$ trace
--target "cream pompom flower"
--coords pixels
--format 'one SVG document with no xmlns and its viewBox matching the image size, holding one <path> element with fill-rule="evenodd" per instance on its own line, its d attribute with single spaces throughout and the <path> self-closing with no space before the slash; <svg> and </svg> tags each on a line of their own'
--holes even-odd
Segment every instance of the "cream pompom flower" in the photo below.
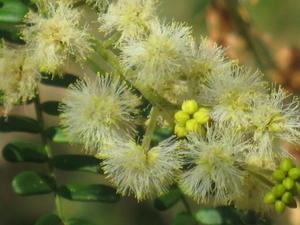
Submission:
<svg viewBox="0 0 300 225">
<path fill-rule="evenodd" d="M 240 68 L 236 66 L 232 66 L 230 71 L 226 73 L 216 74 L 211 74 L 207 79 L 201 90 L 202 95 L 199 97 L 201 102 L 206 105 L 212 106 L 211 116 L 213 120 L 221 123 L 226 122 L 235 128 L 242 129 L 250 125 L 251 111 L 255 101 L 263 96 L 266 96 L 266 87 L 267 83 L 263 80 L 263 75 L 259 72 L 253 72 L 245 68 Z"/>
<path fill-rule="evenodd" d="M 159 196 L 167 192 L 170 185 L 174 182 L 177 175 L 181 168 L 181 158 L 177 148 L 178 148 L 178 144 L 176 140 L 172 138 L 169 138 L 159 143 L 159 145 L 152 148 L 147 152 L 139 145 L 132 141 L 125 140 L 117 142 L 113 145 L 109 147 L 111 152 L 103 162 L 103 166 L 102 168 L 110 181 L 117 187 L 117 191 L 123 195 L 129 195 L 133 194 L 138 200 L 143 200 Z"/>
<path fill-rule="evenodd" d="M 144 82 L 150 86 L 157 86 L 164 82 L 174 79 L 174 76 L 178 73 L 183 71 L 185 66 L 188 61 L 190 52 L 189 50 L 189 46 L 191 39 L 191 28 L 182 24 L 174 22 L 168 25 L 164 23 L 162 24 L 157 21 L 152 21 L 150 25 L 150 33 L 148 37 L 142 40 L 129 40 L 122 48 L 122 54 L 121 56 L 123 64 L 126 69 L 134 69 L 137 73 L 137 80 Z"/>
<path fill-rule="evenodd" d="M 9 112 L 15 104 L 24 103 L 34 98 L 36 94 L 36 90 L 41 77 L 34 62 L 27 54 L 26 48 L 10 48 L 5 45 L 0 49 L 0 90 L 4 92 L 3 101 L 4 99 L 5 115 Z"/>
<path fill-rule="evenodd" d="M 105 32 L 109 34 L 115 30 L 121 32 L 120 42 L 124 40 L 131 39 L 139 39 L 146 36 L 148 32 L 149 26 L 149 22 L 155 18 L 155 14 L 157 2 L 157 0 L 120 0 L 115 3 L 110 4 L 106 13 L 102 14 L 99 18 L 99 21 L 101 24 L 100 30 Z"/>
<path fill-rule="evenodd" d="M 41 71 L 49 73 L 55 73 L 65 64 L 67 60 L 73 57 L 79 62 L 85 61 L 91 51 L 93 51 L 89 41 L 90 37 L 89 33 L 87 31 L 86 27 L 80 25 L 80 20 L 81 14 L 78 9 L 72 8 L 70 4 L 64 3 L 64 1 L 60 1 L 57 3 L 48 3 L 46 11 L 41 10 L 37 13 L 30 11 L 25 18 L 25 22 L 32 25 L 23 29 L 22 33 L 23 39 L 27 42 L 30 54 L 34 57 L 39 66 Z"/>
<path fill-rule="evenodd" d="M 257 146 L 256 151 L 262 155 L 266 155 L 270 157 L 279 156 L 284 156 L 285 152 L 277 148 L 279 139 L 294 143 L 300 143 L 300 103 L 297 97 L 290 98 L 291 96 L 282 88 L 277 89 L 273 88 L 269 96 L 262 98 L 258 101 L 256 101 L 252 111 L 251 121 L 252 125 L 251 130 L 254 134 L 253 137 L 254 141 Z"/>
<path fill-rule="evenodd" d="M 212 73 L 216 74 L 220 73 L 224 73 L 230 70 L 232 62 L 226 58 L 224 49 L 206 38 L 201 37 L 199 46 L 195 41 L 191 42 L 191 46 L 192 58 L 189 66 L 188 67 L 190 76 L 198 76 L 204 78 L 209 74 Z"/>
<path fill-rule="evenodd" d="M 86 78 L 70 86 L 63 101 L 61 108 L 61 124 L 65 127 L 65 131 L 72 141 L 83 143 L 87 151 L 97 153 L 103 145 L 108 144 L 117 138 L 122 137 L 127 137 L 134 132 L 137 117 L 135 117 L 138 112 L 137 106 L 140 104 L 140 99 L 130 92 L 125 83 L 121 81 L 117 78 L 113 78 L 109 75 L 99 75 L 94 79 Z"/>
<path fill-rule="evenodd" d="M 227 129 L 212 128 L 208 128 L 206 137 L 199 135 L 195 133 L 191 133 L 188 137 L 185 155 L 187 162 L 191 164 L 191 167 L 180 176 L 179 185 L 183 192 L 199 203 L 211 203 L 215 205 L 224 204 L 229 204 L 232 200 L 240 191 L 240 187 L 242 183 L 244 173 L 239 166 L 242 161 L 240 154 L 248 149 L 248 144 L 242 141 L 241 135 L 236 134 Z"/>
<path fill-rule="evenodd" d="M 194 96 L 201 95 L 201 89 L 199 88 L 200 84 L 204 83 L 208 77 L 212 74 L 226 74 L 230 73 L 231 68 L 232 64 L 232 61 L 227 59 L 225 55 L 224 49 L 206 38 L 201 38 L 199 45 L 196 41 L 191 42 L 191 54 L 192 56 L 189 63 L 187 64 L 186 69 L 187 69 L 186 74 L 187 86 L 189 86 L 190 94 Z"/>
</svg>

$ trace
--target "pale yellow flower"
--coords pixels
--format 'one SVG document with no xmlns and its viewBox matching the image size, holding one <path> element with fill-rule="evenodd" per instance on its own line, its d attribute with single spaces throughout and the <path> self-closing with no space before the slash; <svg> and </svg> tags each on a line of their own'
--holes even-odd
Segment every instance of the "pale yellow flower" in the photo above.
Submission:
<svg viewBox="0 0 300 225">
<path fill-rule="evenodd" d="M 0 49 L 0 90 L 4 92 L 4 99 L 5 115 L 12 109 L 13 105 L 17 104 L 24 103 L 34 98 L 36 94 L 36 90 L 41 77 L 34 61 L 32 58 L 28 57 L 26 48 L 22 47 L 16 48 L 10 48 L 5 45 Z"/>
<path fill-rule="evenodd" d="M 137 107 L 140 103 L 139 98 L 132 94 L 124 82 L 116 78 L 113 78 L 109 75 L 99 75 L 94 79 L 90 78 L 86 78 L 70 86 L 63 101 L 61 108 L 61 122 L 65 129 L 66 134 L 70 137 L 72 141 L 81 142 L 84 144 L 87 151 L 96 153 L 100 151 L 103 146 L 110 143 L 120 137 L 126 137 L 135 132 L 134 130 L 137 119 L 135 115 L 138 113 Z"/>
<path fill-rule="evenodd" d="M 79 62 L 83 62 L 88 56 L 92 49 L 91 45 L 89 41 L 90 37 L 85 27 L 80 25 L 80 18 L 81 14 L 78 9 L 72 8 L 70 4 L 67 4 L 62 1 L 57 3 L 48 3 L 46 12 L 41 11 L 37 13 L 32 11 L 27 14 L 25 18 L 25 22 L 31 25 L 22 30 L 24 40 L 27 42 L 29 50 L 29 54 L 33 57 L 43 72 L 54 73 L 61 69 L 67 61 L 68 59 L 75 58 Z"/>
<path fill-rule="evenodd" d="M 100 30 L 105 32 L 105 33 L 109 34 L 115 31 L 121 32 L 120 42 L 124 40 L 131 39 L 139 39 L 146 36 L 148 32 L 149 28 L 149 22 L 156 17 L 155 11 L 156 11 L 157 0 L 120 0 L 115 3 L 110 4 L 106 13 L 100 15 L 99 20 L 101 24 Z"/>
<path fill-rule="evenodd" d="M 214 128 L 208 128 L 206 136 L 199 135 L 195 133 L 189 134 L 186 146 L 185 157 L 191 166 L 191 167 L 180 176 L 179 185 L 183 192 L 199 203 L 211 203 L 215 205 L 229 204 L 239 191 L 243 180 L 244 173 L 239 166 L 243 159 L 240 154 L 248 149 L 249 145 L 245 142 L 243 142 L 243 137 L 236 133 L 231 132 L 230 129 L 220 129 L 220 127 L 216 127 Z"/>
<path fill-rule="evenodd" d="M 111 152 L 103 162 L 103 169 L 107 177 L 116 187 L 118 192 L 124 195 L 134 195 L 138 200 L 142 200 L 156 197 L 167 192 L 170 185 L 174 183 L 175 179 L 181 168 L 181 158 L 177 148 L 178 144 L 173 138 L 162 141 L 158 146 L 152 148 L 146 153 L 143 147 L 130 140 L 121 140 L 113 145 L 109 146 L 109 151 Z"/>
</svg>

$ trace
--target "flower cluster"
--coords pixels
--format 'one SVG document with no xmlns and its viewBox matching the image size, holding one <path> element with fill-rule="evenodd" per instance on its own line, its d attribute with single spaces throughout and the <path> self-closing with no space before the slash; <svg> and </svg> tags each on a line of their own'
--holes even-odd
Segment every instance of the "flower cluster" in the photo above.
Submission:
<svg viewBox="0 0 300 225">
<path fill-rule="evenodd" d="M 299 169 L 292 168 L 290 160 L 284 160 L 288 155 L 280 146 L 280 142 L 300 143 L 300 108 L 298 98 L 293 97 L 280 87 L 268 83 L 261 72 L 248 69 L 227 58 L 223 49 L 205 38 L 194 39 L 191 27 L 184 23 L 162 20 L 157 15 L 158 0 L 119 0 L 107 5 L 106 10 L 96 10 L 99 14 L 99 30 L 104 32 L 108 40 L 102 42 L 94 40 L 92 46 L 86 25 L 81 25 L 80 12 L 74 1 L 37 0 L 38 10 L 27 14 L 21 36 L 27 42 L 21 49 L 2 47 L 0 57 L 1 71 L 0 88 L 4 93 L 6 108 L 10 109 L 12 105 L 33 98 L 40 78 L 39 71 L 50 73 L 60 72 L 68 60 L 73 58 L 82 65 L 94 49 L 105 62 L 110 73 L 89 77 L 85 74 L 79 81 L 69 87 L 60 107 L 61 124 L 70 141 L 83 144 L 85 151 L 102 159 L 102 167 L 106 176 L 122 195 L 133 195 L 139 200 L 153 198 L 166 193 L 171 185 L 176 183 L 183 193 L 200 203 L 219 205 L 234 205 L 240 209 L 268 210 L 270 205 L 262 204 L 263 198 L 273 184 L 268 175 L 277 168 L 277 164 L 283 159 L 279 170 L 274 172 L 274 178 L 279 182 L 271 192 L 266 195 L 265 202 L 274 204 L 277 211 L 282 212 L 285 206 L 293 203 L 292 189 L 299 186 Z M 174 134 L 156 144 L 152 141 L 156 128 L 163 123 L 174 128 Z M 86 2 L 103 6 L 107 1 L 86 0 Z M 148 110 L 149 104 L 152 108 L 147 119 L 142 118 Z M 97 65 L 94 54 L 92 62 Z M 113 47 L 115 51 L 110 51 L 109 47 Z"/>
<path fill-rule="evenodd" d="M 233 204 L 240 209 L 268 210 L 270 206 L 261 204 L 264 195 L 268 192 L 270 184 L 266 171 L 273 171 L 280 160 L 287 156 L 278 143 L 282 140 L 299 144 L 300 131 L 299 102 L 296 97 L 292 97 L 284 90 L 265 81 L 262 73 L 241 66 L 226 57 L 223 49 L 202 37 L 199 44 L 192 36 L 191 28 L 185 24 L 176 22 L 162 22 L 155 13 L 158 2 L 152 0 L 119 0 L 109 6 L 107 11 L 99 16 L 102 30 L 108 34 L 117 33 L 119 38 L 115 42 L 114 47 L 120 50 L 118 73 L 122 71 L 126 81 L 130 83 L 153 104 L 153 111 L 158 107 L 158 115 L 169 121 L 168 117 L 176 108 L 181 110 L 175 110 L 175 133 L 179 138 L 166 139 L 154 147 L 151 143 L 151 137 L 157 124 L 157 115 L 151 112 L 142 143 L 135 135 L 133 120 L 122 116 L 117 119 L 113 115 L 133 115 L 136 105 L 128 100 L 134 97 L 124 98 L 125 90 L 116 95 L 116 85 L 96 85 L 92 82 L 70 88 L 63 109 L 62 120 L 68 134 L 74 138 L 79 138 L 90 149 L 103 159 L 103 168 L 107 177 L 116 187 L 121 194 L 133 194 L 140 200 L 157 196 L 165 193 L 170 185 L 175 181 L 183 192 L 199 203 L 224 204 Z M 160 99 L 173 105 L 173 109 L 165 108 Z M 96 100 L 95 94 L 103 100 L 105 108 Z M 107 124 L 107 118 L 114 119 Z M 114 101 L 106 100 L 114 97 Z M 251 198 L 248 202 L 245 198 Z"/>
</svg>

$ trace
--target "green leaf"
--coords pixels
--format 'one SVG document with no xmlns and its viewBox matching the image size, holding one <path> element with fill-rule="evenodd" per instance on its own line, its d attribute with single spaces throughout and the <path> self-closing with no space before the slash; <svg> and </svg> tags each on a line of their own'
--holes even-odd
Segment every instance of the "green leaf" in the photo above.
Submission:
<svg viewBox="0 0 300 225">
<path fill-rule="evenodd" d="M 51 214 L 43 216 L 34 224 L 37 225 L 64 225 L 60 218 L 56 215 L 54 214 Z"/>
<path fill-rule="evenodd" d="M 99 184 L 69 184 L 59 188 L 58 193 L 58 194 L 67 199 L 75 201 L 99 202 L 114 203 L 118 201 L 120 197 L 116 193 L 115 189 L 108 186 L 103 185 Z"/>
<path fill-rule="evenodd" d="M 237 210 L 234 208 L 230 206 L 221 206 L 216 208 L 220 213 L 222 217 L 223 223 L 222 225 L 230 225 L 243 224 L 243 222 L 240 217 Z"/>
<path fill-rule="evenodd" d="M 48 101 L 44 103 L 41 106 L 43 111 L 50 115 L 52 115 L 56 116 L 60 114 L 59 110 L 58 109 L 60 102 L 56 101 Z"/>
<path fill-rule="evenodd" d="M 42 83 L 46 85 L 55 86 L 59 87 L 66 88 L 71 84 L 75 83 L 79 78 L 73 75 L 69 74 L 65 74 L 62 76 L 56 76 L 48 74 L 43 73 L 42 76 Z"/>
<path fill-rule="evenodd" d="M 52 177 L 49 176 L 45 174 L 40 173 L 33 171 L 24 171 L 16 176 L 13 180 L 12 183 L 12 187 L 15 193 L 19 195 L 25 196 L 32 195 L 45 194 L 50 193 L 54 190 L 55 184 L 55 182 Z"/>
<path fill-rule="evenodd" d="M 0 0 L 0 22 L 13 23 L 20 23 L 22 22 L 24 17 L 28 11 L 28 9 L 26 5 L 19 1 L 15 0 Z"/>
<path fill-rule="evenodd" d="M 0 38 L 6 40 L 4 41 L 12 42 L 18 44 L 25 44 L 25 41 L 20 38 L 20 29 L 16 27 L 11 24 L 4 23 L 0 23 Z"/>
<path fill-rule="evenodd" d="M 8 161 L 17 163 L 20 162 L 29 162 L 42 163 L 47 161 L 47 156 L 42 145 L 40 145 L 28 142 L 13 142 L 8 144 L 4 147 L 4 148 L 2 153 L 4 158 Z"/>
<path fill-rule="evenodd" d="M 10 116 L 6 117 L 0 117 L 0 132 L 20 132 L 39 133 L 41 130 L 41 128 L 38 122 L 38 121 L 35 120 L 31 118 L 19 116 Z"/>
<path fill-rule="evenodd" d="M 168 193 L 155 199 L 154 204 L 155 208 L 156 208 L 159 210 L 166 210 L 170 208 L 178 202 L 181 198 L 181 194 L 180 190 L 176 187 L 175 186 L 171 188 Z"/>
<path fill-rule="evenodd" d="M 57 126 L 55 127 L 51 127 L 47 129 L 44 131 L 44 135 L 45 135 L 51 140 L 56 143 L 64 144 L 68 144 L 70 143 L 69 139 L 63 131 L 61 127 Z M 72 143 L 75 144 L 77 143 Z"/>
<path fill-rule="evenodd" d="M 73 219 L 68 219 L 66 223 L 68 225 L 95 225 L 82 219 L 72 218 Z"/>
<path fill-rule="evenodd" d="M 152 140 L 155 144 L 157 144 L 162 141 L 172 136 L 173 134 L 173 128 L 160 128 L 156 129 L 153 135 Z"/>
<path fill-rule="evenodd" d="M 198 222 L 204 225 L 221 225 L 223 222 L 222 216 L 219 210 L 215 208 L 202 208 L 196 212 L 195 217 Z"/>
<path fill-rule="evenodd" d="M 79 171 L 95 173 L 100 174 L 98 173 L 103 173 L 100 168 L 100 165 L 99 167 L 101 161 L 96 158 L 92 156 L 84 155 L 56 155 L 52 160 L 51 162 L 53 166 L 59 169 L 69 171 L 74 171 L 78 170 Z"/>
<path fill-rule="evenodd" d="M 175 216 L 172 220 L 171 224 L 174 225 L 196 225 L 198 224 L 196 220 L 193 217 L 193 216 L 188 213 L 183 212 L 185 213 L 180 213 Z"/>
</svg>

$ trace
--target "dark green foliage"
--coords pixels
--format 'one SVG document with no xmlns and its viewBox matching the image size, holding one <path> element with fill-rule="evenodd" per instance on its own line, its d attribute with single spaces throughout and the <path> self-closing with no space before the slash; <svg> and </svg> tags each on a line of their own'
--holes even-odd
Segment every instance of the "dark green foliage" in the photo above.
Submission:
<svg viewBox="0 0 300 225">
<path fill-rule="evenodd" d="M 21 2 L 17 0 L 0 0 L 0 22 L 11 23 L 22 23 L 25 15 L 28 11 L 28 7 L 24 4 Z"/>
<path fill-rule="evenodd" d="M 10 24 L 4 23 L 0 23 L 0 38 L 5 40 L 6 41 L 11 42 L 17 44 L 25 44 L 25 43 L 20 37 L 20 30 L 16 27 Z"/>
<path fill-rule="evenodd" d="M 193 216 L 188 213 L 182 212 L 184 213 L 180 213 L 175 216 L 172 220 L 171 224 L 174 225 L 196 225 L 198 224 L 196 220 L 195 220 Z"/>
<path fill-rule="evenodd" d="M 24 171 L 16 176 L 13 180 L 12 183 L 12 187 L 15 193 L 19 195 L 25 196 L 32 195 L 45 194 L 50 193 L 54 190 L 55 186 L 55 182 L 53 178 L 45 174 L 40 173 L 33 171 Z"/>
<path fill-rule="evenodd" d="M 175 186 L 174 186 L 172 187 L 171 187 L 168 193 L 155 199 L 154 204 L 155 208 L 156 208 L 159 210 L 166 210 L 170 208 L 178 202 L 181 198 L 181 193 L 179 189 Z"/>
<path fill-rule="evenodd" d="M 49 215 L 42 216 L 35 224 L 36 225 L 63 225 L 63 222 L 61 220 L 57 215 L 53 214 L 49 214 Z"/>
<path fill-rule="evenodd" d="M 56 168 L 63 170 L 70 171 L 79 171 L 95 173 L 100 174 L 98 173 L 103 173 L 100 168 L 100 163 L 101 161 L 96 158 L 92 156 L 84 155 L 56 155 L 51 161 L 52 165 Z"/>
<path fill-rule="evenodd" d="M 46 113 L 50 115 L 52 115 L 56 116 L 60 114 L 59 110 L 58 109 L 60 102 L 56 101 L 48 101 L 44 103 L 41 106 L 42 110 Z"/>
<path fill-rule="evenodd" d="M 200 211 L 199 209 L 195 215 L 196 220 L 200 223 L 204 225 L 219 225 L 223 224 L 223 219 L 221 213 L 218 209 L 214 208 L 201 208 Z"/>
<path fill-rule="evenodd" d="M 68 225 L 95 225 L 91 223 L 81 219 L 73 218 L 74 219 L 69 219 L 67 222 Z"/>
<path fill-rule="evenodd" d="M 4 148 L 2 153 L 5 160 L 9 161 L 10 162 L 16 162 L 14 163 L 21 162 L 29 162 L 42 163 L 47 161 L 47 159 L 48 159 L 43 146 L 34 143 L 28 142 L 14 142 L 7 144 Z"/>
<path fill-rule="evenodd" d="M 198 222 L 203 225 L 270 225 L 270 221 L 267 219 L 257 214 L 252 211 L 245 212 L 243 211 L 239 211 L 229 206 L 221 206 L 223 207 L 209 208 L 202 208 L 198 210 L 195 214 L 195 217 Z"/>
<path fill-rule="evenodd" d="M 56 143 L 66 144 L 70 143 L 69 139 L 64 133 L 61 127 L 57 126 L 55 127 L 51 127 L 44 131 L 44 135 L 51 140 Z M 73 144 L 75 144 L 74 142 Z"/>
<path fill-rule="evenodd" d="M 19 116 L 9 116 L 7 117 L 0 117 L 0 132 L 24 132 L 35 133 L 39 133 L 41 130 L 40 124 L 35 120 L 31 118 Z"/>
<path fill-rule="evenodd" d="M 59 87 L 66 88 L 71 84 L 75 83 L 79 78 L 73 75 L 69 74 L 65 74 L 62 76 L 57 76 L 43 73 L 42 76 L 42 83 L 46 85 L 54 86 Z"/>
<path fill-rule="evenodd" d="M 108 186 L 103 185 L 99 184 L 69 184 L 59 188 L 58 193 L 61 196 L 67 199 L 77 201 L 97 202 L 114 203 L 118 201 L 120 197 L 116 193 L 115 189 Z"/>
<path fill-rule="evenodd" d="M 153 135 L 152 140 L 153 144 L 157 145 L 160 142 L 172 136 L 173 134 L 173 128 L 160 128 L 156 129 Z"/>
</svg>

